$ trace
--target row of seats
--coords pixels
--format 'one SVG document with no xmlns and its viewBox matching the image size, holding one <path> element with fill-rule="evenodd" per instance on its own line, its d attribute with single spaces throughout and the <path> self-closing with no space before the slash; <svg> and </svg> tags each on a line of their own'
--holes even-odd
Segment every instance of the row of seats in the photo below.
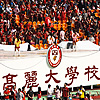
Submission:
<svg viewBox="0 0 100 100">
<path fill-rule="evenodd" d="M 48 44 L 44 44 L 44 45 L 42 43 L 38 44 L 34 45 L 36 44 L 33 44 L 31 45 L 39 50 L 42 49 L 48 49 Z"/>
</svg>

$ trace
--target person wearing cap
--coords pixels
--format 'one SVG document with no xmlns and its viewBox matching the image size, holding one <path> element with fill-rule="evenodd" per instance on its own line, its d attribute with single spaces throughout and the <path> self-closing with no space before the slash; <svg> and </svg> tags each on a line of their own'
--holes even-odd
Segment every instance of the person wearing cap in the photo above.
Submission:
<svg viewBox="0 0 100 100">
<path fill-rule="evenodd" d="M 28 100 L 33 100 L 34 96 L 34 93 L 32 89 L 32 86 L 30 86 L 30 88 L 28 92 L 27 91 Z"/>
<path fill-rule="evenodd" d="M 47 93 L 47 100 L 52 100 L 52 94 L 53 92 L 51 88 L 51 87 L 50 83 L 48 86 Z"/>
<path fill-rule="evenodd" d="M 10 90 L 9 92 L 8 87 L 6 87 L 6 90 L 4 92 L 4 98 L 5 100 L 9 100 Z"/>
<path fill-rule="evenodd" d="M 81 84 L 80 87 L 78 91 L 80 100 L 84 100 L 85 96 L 85 90 Z"/>
<path fill-rule="evenodd" d="M 63 93 L 62 94 L 63 100 L 67 100 L 69 97 L 69 90 L 67 86 L 67 83 L 64 83 L 64 88 L 62 90 Z"/>
</svg>

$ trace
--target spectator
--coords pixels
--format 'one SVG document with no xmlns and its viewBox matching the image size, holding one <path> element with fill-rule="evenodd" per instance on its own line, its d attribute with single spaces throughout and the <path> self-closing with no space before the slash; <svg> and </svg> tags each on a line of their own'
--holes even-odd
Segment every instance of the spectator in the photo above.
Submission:
<svg viewBox="0 0 100 100">
<path fill-rule="evenodd" d="M 41 100 L 41 87 L 38 87 L 38 93 L 37 100 Z"/>
<path fill-rule="evenodd" d="M 61 27 L 60 36 L 61 40 L 64 40 L 65 34 L 65 33 Z"/>
<path fill-rule="evenodd" d="M 12 91 L 11 92 L 11 98 L 12 100 L 16 100 L 16 96 L 17 92 L 16 87 L 14 84 Z"/>
<path fill-rule="evenodd" d="M 10 14 L 12 10 L 9 4 L 8 4 L 6 8 L 6 11 Z"/>
<path fill-rule="evenodd" d="M 47 100 L 52 100 L 52 94 L 53 92 L 51 88 L 51 87 L 50 83 L 48 86 L 47 93 Z"/>
<path fill-rule="evenodd" d="M 20 12 L 18 6 L 19 5 L 16 5 L 14 11 L 16 15 Z"/>
<path fill-rule="evenodd" d="M 8 87 L 6 87 L 6 90 L 4 92 L 4 98 L 5 100 L 9 100 L 10 90 L 9 92 Z"/>
<path fill-rule="evenodd" d="M 23 85 L 21 93 L 22 91 L 23 94 L 23 99 L 21 100 L 25 100 L 26 93 L 25 89 L 25 85 L 24 87 Z"/>
<path fill-rule="evenodd" d="M 72 36 L 69 36 L 68 40 L 69 42 L 67 44 L 67 49 L 69 49 L 69 48 L 73 49 L 73 40 Z"/>
<path fill-rule="evenodd" d="M 76 43 L 79 36 L 80 35 L 76 32 L 72 34 L 73 42 L 73 51 L 75 49 L 76 52 Z"/>
<path fill-rule="evenodd" d="M 34 93 L 32 89 L 32 86 L 30 86 L 30 88 L 28 92 L 27 91 L 28 99 L 29 100 L 33 100 L 34 96 Z"/>
<path fill-rule="evenodd" d="M 56 100 L 60 100 L 60 96 L 61 96 L 58 84 L 55 89 L 55 94 Z"/>
<path fill-rule="evenodd" d="M 18 90 L 17 96 L 16 94 L 17 98 L 17 100 L 23 100 L 24 95 L 23 94 L 21 91 L 20 87 Z"/>
<path fill-rule="evenodd" d="M 69 90 L 67 86 L 67 83 L 64 83 L 63 94 L 63 100 L 67 100 L 69 97 Z"/>
<path fill-rule="evenodd" d="M 20 56 L 20 51 L 19 50 L 21 42 L 21 39 L 20 41 L 19 36 L 17 36 L 17 38 L 15 40 L 15 56 L 16 54 L 16 48 L 18 51 L 18 56 Z"/>
<path fill-rule="evenodd" d="M 89 40 L 93 43 L 95 42 L 95 39 L 92 34 L 90 38 L 89 36 Z"/>
<path fill-rule="evenodd" d="M 51 35 L 49 35 L 48 38 L 48 42 L 49 46 L 54 44 L 55 38 Z"/>
<path fill-rule="evenodd" d="M 81 84 L 80 87 L 78 91 L 80 100 L 84 100 L 85 96 L 85 90 Z"/>
</svg>

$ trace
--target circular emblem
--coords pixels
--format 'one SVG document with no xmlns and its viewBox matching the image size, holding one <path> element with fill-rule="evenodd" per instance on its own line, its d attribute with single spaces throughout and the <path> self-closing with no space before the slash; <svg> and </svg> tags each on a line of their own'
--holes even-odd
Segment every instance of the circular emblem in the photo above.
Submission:
<svg viewBox="0 0 100 100">
<path fill-rule="evenodd" d="M 55 68 L 56 67 L 60 64 L 62 56 L 62 53 L 60 47 L 56 45 L 51 45 L 48 50 L 47 57 L 47 64 L 51 67 Z"/>
</svg>

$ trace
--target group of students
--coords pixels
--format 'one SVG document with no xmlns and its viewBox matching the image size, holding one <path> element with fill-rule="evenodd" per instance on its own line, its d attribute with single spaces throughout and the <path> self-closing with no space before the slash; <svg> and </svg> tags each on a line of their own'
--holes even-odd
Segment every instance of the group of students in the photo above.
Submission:
<svg viewBox="0 0 100 100">
<path fill-rule="evenodd" d="M 47 94 L 47 100 L 74 100 L 72 99 L 73 97 L 69 90 L 67 86 L 69 84 L 65 83 L 64 82 L 64 87 L 59 88 L 58 84 L 57 86 L 56 84 L 56 89 L 55 87 L 53 92 L 50 84 L 48 85 Z M 86 95 L 86 92 L 83 86 L 81 84 L 80 87 L 78 89 L 77 93 L 79 97 L 78 96 L 79 100 L 85 100 L 86 97 L 87 99 L 88 100 L 93 100 L 90 92 L 89 94 L 87 93 Z M 52 99 L 53 97 L 53 93 L 55 95 L 54 99 Z"/>
<path fill-rule="evenodd" d="M 22 91 L 21 88 L 18 88 L 18 92 L 17 93 L 16 86 L 14 85 L 11 91 L 9 90 L 8 86 L 5 88 L 4 93 L 4 99 L 7 100 L 11 99 L 12 100 L 25 100 L 26 93 L 24 85 L 22 88 Z"/>
<path fill-rule="evenodd" d="M 7 100 L 25 100 L 26 95 L 28 98 L 28 100 L 34 100 L 34 93 L 32 87 L 31 85 L 29 89 L 26 94 L 25 87 L 25 86 L 22 87 L 22 91 L 21 88 L 18 88 L 18 92 L 17 93 L 16 86 L 13 86 L 13 90 L 12 88 L 11 92 L 7 86 L 6 89 L 4 91 L 4 99 Z M 70 94 L 70 92 L 67 86 L 67 83 L 64 83 L 64 87 L 59 88 L 58 84 L 57 86 L 56 84 L 56 88 L 54 88 L 54 89 L 53 91 L 50 84 L 48 85 L 47 94 L 47 100 L 72 100 L 72 94 Z M 81 84 L 77 92 L 79 96 L 79 99 L 81 100 L 85 100 L 86 94 L 85 95 L 85 90 Z M 37 98 L 37 100 L 42 100 L 41 95 L 42 97 L 41 88 L 42 87 L 38 87 Z M 93 100 L 90 94 L 88 94 L 87 97 L 88 100 Z M 53 95 L 55 95 L 54 97 L 53 99 Z"/>
<path fill-rule="evenodd" d="M 28 100 L 33 100 L 34 96 L 34 93 L 32 89 L 32 86 L 30 86 L 30 88 L 27 92 L 26 94 L 25 88 L 25 86 L 22 87 L 22 91 L 21 88 L 18 88 L 18 92 L 17 93 L 16 86 L 13 86 L 13 90 L 12 88 L 11 92 L 7 86 L 6 89 L 4 91 L 4 99 L 7 100 L 25 100 L 26 95 L 28 96 Z"/>
<path fill-rule="evenodd" d="M 11 99 L 12 100 L 25 100 L 25 97 L 27 94 L 28 100 L 33 100 L 34 96 L 34 93 L 32 89 L 32 86 L 30 86 L 30 88 L 27 92 L 26 94 L 25 87 L 23 86 L 21 91 L 21 88 L 18 89 L 18 91 L 17 93 L 16 86 L 13 86 L 13 88 L 11 92 L 7 86 L 6 89 L 4 91 L 4 99 L 7 100 Z M 61 92 L 58 85 L 56 87 L 53 92 L 52 88 L 51 90 L 51 85 L 50 84 L 48 85 L 47 94 L 47 100 L 52 100 L 52 96 L 55 95 L 55 98 L 53 99 L 59 100 L 63 99 L 61 100 L 67 100 L 68 97 L 69 99 L 69 90 L 67 86 L 67 83 L 65 83 L 64 86 L 65 87 L 61 89 Z M 41 91 L 41 87 L 38 87 L 37 100 L 41 100 L 41 95 L 42 97 Z M 70 100 L 72 100 L 71 97 Z"/>
<path fill-rule="evenodd" d="M 64 87 L 60 89 L 58 85 L 57 85 L 55 89 L 54 87 L 54 91 L 52 91 L 50 83 L 48 86 L 47 93 L 47 100 L 52 100 L 52 94 L 54 93 L 55 94 L 55 98 L 53 99 L 58 100 L 65 100 L 69 99 L 69 95 L 69 90 L 67 86 L 67 83 L 64 83 Z M 70 98 L 70 100 L 72 100 L 72 98 Z"/>
</svg>

